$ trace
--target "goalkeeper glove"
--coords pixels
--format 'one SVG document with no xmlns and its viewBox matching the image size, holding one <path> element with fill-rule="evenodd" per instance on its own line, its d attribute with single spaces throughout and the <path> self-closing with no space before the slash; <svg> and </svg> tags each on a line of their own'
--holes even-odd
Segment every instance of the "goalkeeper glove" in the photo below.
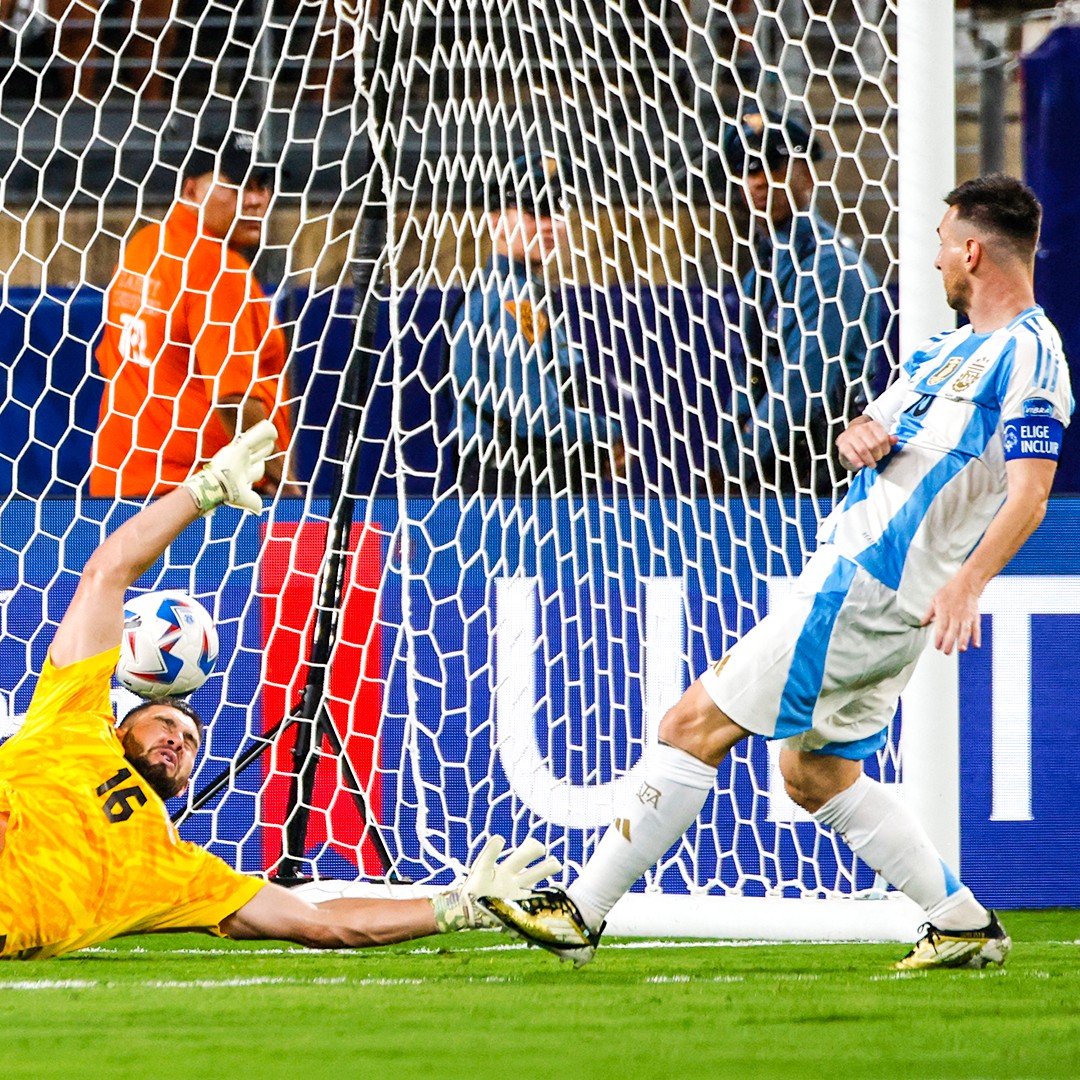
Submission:
<svg viewBox="0 0 1080 1080">
<path fill-rule="evenodd" d="M 545 847 L 537 840 L 529 838 L 516 849 L 509 852 L 501 861 L 497 861 L 504 847 L 504 839 L 495 835 L 487 841 L 464 880 L 451 889 L 432 898 L 438 930 L 443 933 L 471 928 L 490 927 L 498 924 L 475 902 L 479 896 L 495 896 L 507 899 L 522 899 L 529 895 L 539 881 L 561 869 L 558 860 L 547 855 Z M 543 856 L 542 861 L 529 865 Z"/>
<path fill-rule="evenodd" d="M 205 515 L 218 506 L 224 504 L 259 513 L 262 509 L 262 500 L 252 486 L 264 476 L 266 460 L 276 448 L 278 431 L 270 420 L 262 420 L 240 434 L 215 454 L 199 472 L 185 481 L 183 485 L 190 491 L 201 514 Z"/>
</svg>

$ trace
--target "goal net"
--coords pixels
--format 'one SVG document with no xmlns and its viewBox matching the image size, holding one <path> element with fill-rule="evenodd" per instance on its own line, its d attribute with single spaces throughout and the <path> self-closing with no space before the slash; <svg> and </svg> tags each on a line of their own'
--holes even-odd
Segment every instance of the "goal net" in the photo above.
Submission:
<svg viewBox="0 0 1080 1080">
<path fill-rule="evenodd" d="M 179 163 L 210 123 L 253 133 L 259 160 L 279 167 L 263 247 L 253 263 L 289 341 L 284 398 L 292 420 L 292 497 L 277 497 L 259 522 L 225 510 L 190 529 L 139 586 L 187 589 L 210 608 L 222 633 L 222 661 L 193 701 L 211 721 L 206 746 L 180 814 L 183 831 L 246 872 L 422 887 L 449 883 L 490 835 L 544 840 L 572 880 L 591 852 L 636 759 L 686 685 L 758 619 L 801 567 L 844 479 L 828 451 L 830 433 L 885 384 L 892 361 L 896 267 L 896 4 L 891 0 L 530 1 L 316 0 L 298 3 L 144 5 L 134 23 L 89 5 L 49 19 L 38 4 L 15 4 L 5 30 L 3 147 L 4 349 L 0 408 L 2 707 L 9 728 L 26 707 L 50 637 L 90 549 L 142 500 L 91 499 L 86 484 L 104 381 L 91 360 L 105 321 L 103 302 L 121 249 L 145 222 L 163 219 L 180 187 Z M 725 761 L 698 821 L 616 911 L 615 931 L 901 936 L 893 904 L 835 905 L 816 932 L 799 912 L 880 892 L 872 872 L 784 797 L 773 748 L 754 738 Z M 793 159 L 755 208 L 741 168 L 755 153 Z M 537 260 L 511 252 L 522 209 L 557 220 Z M 889 783 L 903 780 L 899 717 L 868 771 Z M 838 283 L 814 248 L 846 266 Z"/>
</svg>

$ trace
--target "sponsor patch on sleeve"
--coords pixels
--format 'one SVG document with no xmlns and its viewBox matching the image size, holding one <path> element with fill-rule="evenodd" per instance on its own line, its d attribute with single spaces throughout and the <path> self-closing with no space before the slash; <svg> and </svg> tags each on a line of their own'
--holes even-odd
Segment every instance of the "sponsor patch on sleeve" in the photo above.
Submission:
<svg viewBox="0 0 1080 1080">
<path fill-rule="evenodd" d="M 1051 417 L 1053 414 L 1053 403 L 1043 398 L 1035 398 L 1026 400 L 1023 405 L 1023 409 L 1024 417 Z"/>
<path fill-rule="evenodd" d="M 1060 453 L 1063 430 L 1063 423 L 1049 415 L 1026 415 L 1022 418 L 1018 418 L 1007 421 L 1004 426 L 1004 455 L 1007 460 L 1022 458 L 1041 458 L 1058 460 Z M 1026 402 L 1025 408 L 1030 405 L 1036 402 Z"/>
</svg>

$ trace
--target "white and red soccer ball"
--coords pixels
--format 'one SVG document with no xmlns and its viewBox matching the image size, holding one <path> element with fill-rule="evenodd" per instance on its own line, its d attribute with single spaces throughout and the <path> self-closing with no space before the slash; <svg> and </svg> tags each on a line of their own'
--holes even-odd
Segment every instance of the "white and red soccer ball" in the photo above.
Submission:
<svg viewBox="0 0 1080 1080">
<path fill-rule="evenodd" d="M 184 593 L 173 591 L 159 591 L 141 594 L 125 602 L 123 635 L 116 675 L 121 684 L 141 697 L 151 700 L 171 696 L 184 696 L 199 688 L 214 669 L 219 649 L 218 635 L 211 616 L 200 603 Z"/>
</svg>

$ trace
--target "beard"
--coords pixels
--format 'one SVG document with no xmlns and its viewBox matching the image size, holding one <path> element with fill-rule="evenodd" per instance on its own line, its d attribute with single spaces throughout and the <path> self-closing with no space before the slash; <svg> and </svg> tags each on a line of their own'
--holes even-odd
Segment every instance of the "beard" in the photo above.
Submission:
<svg viewBox="0 0 1080 1080">
<path fill-rule="evenodd" d="M 970 306 L 971 292 L 970 285 L 966 282 L 961 282 L 946 285 L 946 300 L 949 307 L 953 310 L 963 315 L 967 315 Z"/>
<path fill-rule="evenodd" d="M 187 781 L 174 776 L 170 776 L 166 764 L 162 762 L 152 763 L 147 760 L 145 755 L 130 737 L 130 733 L 125 733 L 122 742 L 126 758 L 135 770 L 150 786 L 161 799 L 167 800 L 177 796 L 183 789 Z"/>
</svg>

